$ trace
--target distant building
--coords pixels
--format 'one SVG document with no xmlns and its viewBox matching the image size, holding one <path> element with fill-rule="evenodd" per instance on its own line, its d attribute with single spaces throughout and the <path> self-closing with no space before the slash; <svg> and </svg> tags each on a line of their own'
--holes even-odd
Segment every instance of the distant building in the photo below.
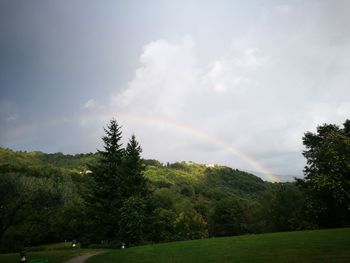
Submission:
<svg viewBox="0 0 350 263">
<path fill-rule="evenodd" d="M 85 170 L 78 173 L 81 174 L 86 174 L 84 175 L 88 174 L 92 174 L 92 171 L 90 170 Z"/>
</svg>

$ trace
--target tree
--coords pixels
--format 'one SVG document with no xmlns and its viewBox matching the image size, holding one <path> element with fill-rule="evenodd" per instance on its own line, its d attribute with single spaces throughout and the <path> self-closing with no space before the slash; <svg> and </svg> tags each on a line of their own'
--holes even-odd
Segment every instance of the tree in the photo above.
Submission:
<svg viewBox="0 0 350 263">
<path fill-rule="evenodd" d="M 178 240 L 190 240 L 194 239 L 207 238 L 208 236 L 207 224 L 203 218 L 199 213 L 192 209 L 189 209 L 189 210 L 182 212 L 179 213 L 174 223 L 175 234 L 175 238 Z"/>
<path fill-rule="evenodd" d="M 125 175 L 123 184 L 124 196 L 127 200 L 130 196 L 137 195 L 143 196 L 148 195 L 147 181 L 143 174 L 144 170 L 144 165 L 143 161 L 141 157 L 142 150 L 139 144 L 136 139 L 135 135 L 132 136 L 127 145 L 125 152 L 123 163 L 123 171 Z"/>
<path fill-rule="evenodd" d="M 128 244 L 137 244 L 141 243 L 147 239 L 147 233 L 149 222 L 148 222 L 153 212 L 153 207 L 150 198 L 150 192 L 147 185 L 148 181 L 144 176 L 144 163 L 141 157 L 142 149 L 136 139 L 135 135 L 132 135 L 125 150 L 123 161 L 123 171 L 124 175 L 122 183 L 122 201 L 120 227 L 122 241 Z"/>
<path fill-rule="evenodd" d="M 256 218 L 261 226 L 263 231 L 269 231 L 273 232 L 286 231 L 298 230 L 314 228 L 314 226 L 305 220 L 305 204 L 303 192 L 293 183 L 280 183 L 278 187 L 265 193 L 260 199 L 260 213 L 262 216 L 263 220 L 259 220 L 259 217 Z"/>
<path fill-rule="evenodd" d="M 214 209 L 214 212 L 212 217 L 214 225 L 212 234 L 216 236 L 229 236 L 236 235 L 240 234 L 244 232 L 244 225 L 245 221 L 244 216 L 244 208 L 241 200 L 235 199 L 237 198 L 226 198 L 218 201 Z"/>
<path fill-rule="evenodd" d="M 170 241 L 174 239 L 175 234 L 174 223 L 176 219 L 176 212 L 171 209 L 166 209 L 159 207 L 157 207 L 154 212 L 155 214 L 153 222 L 151 224 L 152 229 L 150 232 L 151 236 L 151 240 L 155 242 Z"/>
<path fill-rule="evenodd" d="M 317 127 L 317 133 L 307 132 L 302 139 L 306 149 L 303 154 L 307 160 L 307 164 L 304 170 L 305 176 L 304 180 L 298 180 L 298 184 L 304 189 L 307 194 L 308 200 L 308 209 L 310 218 L 321 227 L 334 227 L 349 224 L 350 214 L 350 124 L 350 120 L 346 120 L 344 124 L 344 129 L 332 124 L 327 124 Z"/>
<path fill-rule="evenodd" d="M 122 206 L 122 195 L 125 191 L 123 189 L 123 173 L 122 164 L 124 153 L 121 142 L 121 128 L 114 118 L 104 130 L 106 134 L 102 139 L 104 144 L 103 146 L 104 150 L 98 150 L 99 156 L 99 161 L 94 165 L 89 168 L 92 170 L 92 176 L 94 183 L 91 195 L 87 202 L 90 203 L 89 211 L 88 215 L 91 219 L 90 226 L 91 235 L 90 242 L 105 240 L 108 242 L 118 240 L 119 231 L 120 209 Z"/>
<path fill-rule="evenodd" d="M 89 203 L 91 203 L 90 210 L 88 216 L 92 219 L 90 223 L 91 235 L 88 242 L 104 241 L 108 243 L 121 241 L 136 244 L 143 241 L 146 237 L 143 235 L 145 223 L 149 217 L 151 208 L 149 200 L 150 194 L 147 187 L 147 181 L 143 174 L 144 170 L 144 165 L 141 156 L 142 149 L 133 134 L 126 147 L 126 149 L 122 148 L 121 139 L 121 130 L 116 120 L 111 120 L 109 125 L 104 130 L 106 134 L 102 139 L 104 143 L 104 150 L 99 150 L 100 159 L 97 164 L 91 167 L 94 182 L 92 194 Z"/>
<path fill-rule="evenodd" d="M 50 231 L 52 231 L 52 220 L 57 215 L 57 211 L 62 208 L 63 202 L 63 194 L 59 184 L 48 178 L 41 178 L 22 176 L 15 173 L 0 173 L 0 251 L 14 251 L 34 243 L 42 241 L 46 238 L 50 238 Z"/>
<path fill-rule="evenodd" d="M 148 206 L 148 202 L 140 196 L 130 196 L 123 204 L 121 211 L 120 228 L 121 236 L 121 240 L 128 245 L 133 245 L 141 243 L 144 241 L 147 234 L 145 232 L 147 229 Z"/>
</svg>

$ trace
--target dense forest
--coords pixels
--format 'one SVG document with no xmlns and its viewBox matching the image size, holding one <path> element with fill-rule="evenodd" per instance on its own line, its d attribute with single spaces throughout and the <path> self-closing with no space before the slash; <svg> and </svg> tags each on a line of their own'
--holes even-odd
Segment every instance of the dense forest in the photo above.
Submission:
<svg viewBox="0 0 350 263">
<path fill-rule="evenodd" d="M 121 143 L 122 132 L 117 122 L 113 119 L 106 127 L 103 139 L 104 148 L 95 153 L 68 155 L 60 153 L 48 154 L 40 152 L 26 152 L 0 148 L 0 251 L 15 251 L 24 247 L 59 241 L 77 239 L 83 246 L 98 247 L 118 247 L 122 241 L 130 246 L 147 243 L 279 231 L 283 231 L 344 226 L 349 225 L 350 211 L 350 120 L 345 121 L 343 128 L 330 124 L 319 126 L 316 133 L 307 132 L 302 140 L 306 148 L 303 154 L 307 160 L 305 171 L 305 178 L 286 183 L 275 183 L 267 182 L 249 173 L 219 165 L 211 166 L 189 162 L 180 162 L 163 164 L 156 160 L 145 160 L 141 158 L 142 149 L 133 135 L 124 148 Z"/>
</svg>

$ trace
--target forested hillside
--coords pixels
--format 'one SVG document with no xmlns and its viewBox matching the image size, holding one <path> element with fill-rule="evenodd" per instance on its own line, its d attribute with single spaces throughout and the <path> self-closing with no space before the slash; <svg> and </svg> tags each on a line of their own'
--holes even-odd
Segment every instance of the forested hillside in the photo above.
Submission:
<svg viewBox="0 0 350 263">
<path fill-rule="evenodd" d="M 196 239 L 215 236 L 227 236 L 254 233 L 346 226 L 349 222 L 349 155 L 350 151 L 349 134 L 350 121 L 346 121 L 343 128 L 326 124 L 317 128 L 317 133 L 306 133 L 303 139 L 306 149 L 303 155 L 307 158 L 306 177 L 290 183 L 272 183 L 264 181 L 251 174 L 224 166 L 199 164 L 191 162 L 181 162 L 163 164 L 156 160 L 142 160 L 141 155 L 142 149 L 133 135 L 124 149 L 119 142 L 121 135 L 117 122 L 112 120 L 104 138 L 104 148 L 96 153 L 66 155 L 61 153 L 49 154 L 38 152 L 26 152 L 0 148 L 0 251 L 17 250 L 25 246 L 75 239 L 79 240 L 83 246 L 119 246 L 120 242 L 125 242 L 128 246 L 153 242 Z"/>
<path fill-rule="evenodd" d="M 60 153 L 49 154 L 38 152 L 13 151 L 9 149 L 0 148 L 0 173 L 1 201 L 3 205 L 1 209 L 1 237 L 4 250 L 25 244 L 31 245 L 43 242 L 57 241 L 82 237 L 80 231 L 84 228 L 83 224 L 85 209 L 85 196 L 89 195 L 91 180 L 89 176 L 89 166 L 93 165 L 98 160 L 98 153 L 67 155 Z M 211 235 L 226 235 L 250 231 L 241 225 L 234 231 L 221 229 L 216 233 L 217 223 L 214 217 L 220 212 L 219 207 L 234 203 L 237 207 L 233 208 L 240 212 L 242 217 L 247 207 L 255 204 L 262 194 L 278 187 L 274 184 L 266 182 L 251 174 L 222 166 L 207 167 L 206 165 L 189 162 L 176 163 L 164 165 L 155 160 L 143 160 L 145 168 L 144 174 L 149 181 L 156 213 L 158 219 L 153 223 L 158 225 L 160 233 L 152 233 L 153 239 L 157 241 L 187 239 Z M 198 224 L 199 228 L 192 233 L 187 233 L 182 236 L 175 236 L 175 222 L 181 218 L 186 221 L 187 227 L 191 228 L 190 224 Z"/>
<path fill-rule="evenodd" d="M 274 184 L 263 180 L 252 174 L 225 166 L 200 164 L 189 162 L 180 162 L 169 164 L 163 164 L 156 160 L 147 160 L 143 160 L 145 168 L 144 174 L 150 181 L 153 190 L 164 188 L 168 188 L 180 194 L 184 197 L 192 197 L 196 195 L 202 195 L 210 199 L 219 199 L 224 197 L 235 196 L 250 198 L 255 197 L 265 191 L 272 188 Z M 59 153 L 49 154 L 37 151 L 32 152 L 20 151 L 15 151 L 0 147 L 0 168 L 2 173 L 9 172 L 15 173 L 18 172 L 24 175 L 39 177 L 48 177 L 52 178 L 66 175 L 68 179 L 71 176 L 79 178 L 83 180 L 84 176 L 76 176 L 89 174 L 89 167 L 97 162 L 98 157 L 98 153 L 93 153 L 70 155 Z"/>
</svg>

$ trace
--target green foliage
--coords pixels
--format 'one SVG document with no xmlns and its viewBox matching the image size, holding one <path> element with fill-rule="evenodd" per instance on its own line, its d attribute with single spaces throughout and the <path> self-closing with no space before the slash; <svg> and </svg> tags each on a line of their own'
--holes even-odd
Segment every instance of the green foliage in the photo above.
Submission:
<svg viewBox="0 0 350 263">
<path fill-rule="evenodd" d="M 87 166 L 95 162 L 97 158 L 97 154 L 90 153 L 86 154 L 67 155 L 62 153 L 58 153 L 48 154 L 37 151 L 33 152 L 18 151 L 14 151 L 0 147 L 0 167 L 3 169 L 9 169 L 12 171 L 16 170 L 20 172 L 26 172 L 29 166 L 31 169 L 44 170 L 41 168 L 45 167 L 45 169 L 56 168 L 56 170 L 64 171 L 66 173 L 77 173 L 82 172 L 86 170 Z"/>
<path fill-rule="evenodd" d="M 162 163 L 157 160 L 151 159 L 144 159 L 143 162 L 145 166 L 152 166 L 159 167 L 163 166 Z"/>
<path fill-rule="evenodd" d="M 194 197 L 197 195 L 203 195 L 210 199 L 219 199 L 230 196 L 256 197 L 265 191 L 273 188 L 273 184 L 266 182 L 251 174 L 223 166 L 209 167 L 199 164 L 182 162 L 175 165 L 171 164 L 167 167 L 161 166 L 163 167 L 147 166 L 145 172 L 145 176 L 158 188 L 166 187 L 167 188 L 171 188 L 173 191 L 189 197 Z"/>
<path fill-rule="evenodd" d="M 44 242 L 51 242 L 59 240 L 76 238 L 81 230 L 81 214 L 84 204 L 81 194 L 85 192 L 85 178 L 77 172 L 76 168 L 72 169 L 64 167 L 58 167 L 48 164 L 43 161 L 45 154 L 38 152 L 29 153 L 25 152 L 15 152 L 8 149 L 0 148 L 0 188 L 1 212 L 0 216 L 1 232 L 1 241 L 0 250 L 6 251 L 17 250 L 25 245 L 33 245 Z"/>
<path fill-rule="evenodd" d="M 215 185 L 217 187 L 221 190 L 225 192 L 230 189 L 234 189 L 235 191 L 230 193 L 230 195 L 248 195 L 253 196 L 257 194 L 261 193 L 271 188 L 271 184 L 264 182 L 259 178 L 251 174 L 237 170 L 234 170 L 228 167 L 223 167 L 217 166 L 219 167 L 210 168 L 206 169 L 205 174 L 205 178 L 211 185 Z"/>
<path fill-rule="evenodd" d="M 125 150 L 120 146 L 116 135 L 114 137 L 119 147 L 113 147 L 110 139 L 107 146 L 123 155 L 119 158 L 112 154 L 110 160 L 118 160 L 110 165 L 107 160 L 108 155 L 101 152 L 90 156 L 91 162 L 85 166 L 81 166 L 88 156 L 83 155 L 71 155 L 51 154 L 46 158 L 44 153 L 34 153 L 16 152 L 0 148 L 0 170 L 2 174 L 16 174 L 20 177 L 32 178 L 40 180 L 49 180 L 58 191 L 62 202 L 55 209 L 51 209 L 50 215 L 42 216 L 42 220 L 32 221 L 25 217 L 23 225 L 13 228 L 18 232 L 11 232 L 11 239 L 20 240 L 16 233 L 29 233 L 25 242 L 29 245 L 66 239 L 78 239 L 85 244 L 92 243 L 99 244 L 114 241 L 114 245 L 123 240 L 135 244 L 145 242 L 160 242 L 206 236 L 208 232 L 212 236 L 256 233 L 277 230 L 302 229 L 309 227 L 298 225 L 298 217 L 293 216 L 295 205 L 303 201 L 303 196 L 290 194 L 294 202 L 290 202 L 288 198 L 275 198 L 279 184 L 268 183 L 248 173 L 221 166 L 209 167 L 191 162 L 183 162 L 164 166 L 152 159 L 145 168 L 146 161 L 141 159 L 141 150 L 135 138 L 131 138 Z M 195 221 L 200 218 L 201 231 L 193 233 L 188 229 Z M 279 212 L 284 213 L 283 218 L 295 218 L 281 221 L 276 219 Z M 281 228 L 275 226 L 279 224 L 285 226 L 290 220 L 294 222 L 291 226 Z M 138 221 L 134 213 L 144 215 L 145 220 Z M 36 214 L 34 207 L 28 207 L 28 214 Z M 66 160 L 69 165 L 65 168 L 61 160 Z M 146 210 L 140 209 L 144 206 L 137 201 L 145 202 Z M 44 159 L 50 159 L 50 164 L 42 163 Z M 286 203 L 285 211 L 280 208 Z M 143 224 L 142 231 L 137 227 Z M 123 190 L 117 183 L 123 184 Z"/>
<path fill-rule="evenodd" d="M 111 243 L 125 242 L 133 244 L 137 244 L 143 241 L 146 235 L 144 231 L 149 210 L 148 198 L 150 193 L 147 185 L 147 181 L 143 174 L 144 166 L 141 156 L 142 150 L 134 135 L 130 139 L 125 150 L 122 146 L 121 142 L 122 134 L 120 128 L 116 120 L 111 120 L 105 131 L 106 135 L 102 139 L 104 143 L 104 150 L 99 151 L 100 157 L 94 166 L 90 166 L 93 182 L 91 195 L 87 199 L 89 203 L 89 209 L 86 213 L 90 220 L 87 228 L 89 233 L 85 238 L 87 242 L 100 242 Z"/>
<path fill-rule="evenodd" d="M 179 214 L 177 216 L 174 223 L 175 235 L 175 239 L 180 240 L 186 240 L 199 239 L 208 237 L 207 225 L 205 221 L 199 213 L 194 210 L 189 209 L 189 210 L 182 212 Z"/>
<path fill-rule="evenodd" d="M 293 184 L 290 183 L 280 184 L 278 188 L 270 192 L 266 193 L 261 197 L 260 201 L 262 205 L 259 209 L 261 222 L 261 229 L 271 232 L 282 231 L 287 231 L 307 229 L 314 229 L 316 226 L 307 221 L 305 200 L 305 196 L 303 192 Z"/>
<path fill-rule="evenodd" d="M 91 175 L 92 181 L 91 194 L 87 198 L 88 205 L 87 216 L 88 219 L 85 239 L 87 243 L 100 243 L 103 239 L 108 242 L 118 240 L 119 232 L 120 210 L 122 203 L 122 198 L 125 191 L 123 187 L 124 177 L 122 164 L 124 153 L 121 142 L 121 132 L 120 127 L 115 120 L 111 120 L 110 123 L 105 130 L 106 135 L 102 139 L 104 143 L 103 148 L 105 150 L 99 150 L 99 157 L 97 162 L 89 167 L 92 172 Z"/>
<path fill-rule="evenodd" d="M 45 238 L 48 230 L 54 227 L 52 221 L 56 214 L 56 209 L 62 206 L 64 200 L 58 184 L 49 179 L 45 178 L 26 177 L 15 174 L 6 173 L 0 175 L 0 234 L 1 248 L 4 250 L 11 250 L 18 249 L 27 244 Z"/>
<path fill-rule="evenodd" d="M 312 221 L 323 227 L 329 227 L 340 226 L 349 224 L 350 212 L 350 137 L 350 120 L 346 120 L 343 128 L 330 124 L 325 124 L 318 127 L 316 133 L 307 132 L 303 138 L 303 142 L 306 148 L 303 154 L 307 160 L 307 164 L 305 168 L 305 179 L 297 181 L 307 195 L 307 202 L 309 214 Z"/>
<path fill-rule="evenodd" d="M 151 232 L 151 240 L 155 242 L 159 242 L 170 241 L 174 240 L 176 236 L 175 234 L 175 230 L 174 225 L 176 218 L 176 213 L 174 210 L 170 209 L 166 209 L 159 207 L 155 209 L 154 214 L 154 220 L 151 224 L 152 231 Z"/>
<path fill-rule="evenodd" d="M 145 199 L 139 196 L 131 196 L 124 202 L 121 208 L 120 213 L 121 213 L 120 218 L 119 224 L 121 239 L 124 242 L 129 245 L 135 244 L 139 244 L 145 241 L 144 239 L 147 237 L 147 233 L 148 209 L 149 204 Z"/>
<path fill-rule="evenodd" d="M 124 178 L 123 187 L 125 192 L 124 196 L 137 195 L 141 195 L 143 196 L 148 195 L 147 181 L 143 174 L 144 170 L 144 164 L 141 158 L 142 149 L 139 144 L 136 140 L 135 135 L 132 136 L 127 145 L 124 156 L 123 164 L 123 168 Z"/>
<path fill-rule="evenodd" d="M 124 149 L 121 143 L 122 135 L 120 127 L 116 121 L 112 120 L 105 130 L 103 150 L 88 154 L 66 155 L 61 153 L 49 154 L 38 152 L 17 152 L 7 149 L 0 148 L 0 250 L 5 251 L 16 250 L 22 247 L 68 239 L 78 239 L 85 244 L 116 244 L 126 242 L 133 245 L 149 242 L 159 242 L 203 238 L 209 236 L 222 236 L 275 231 L 284 231 L 348 225 L 350 216 L 350 120 L 345 121 L 343 128 L 333 125 L 324 124 L 318 128 L 316 133 L 306 133 L 302 141 L 306 147 L 304 154 L 307 160 L 304 180 L 297 180 L 297 188 L 295 183 L 268 183 L 251 174 L 219 165 L 208 166 L 191 162 L 180 162 L 164 165 L 155 160 L 145 160 L 141 158 L 142 149 L 133 135 Z"/>
<path fill-rule="evenodd" d="M 112 170 L 107 161 L 109 157 L 101 152 L 94 154 L 71 155 L 18 152 L 0 148 L 0 169 L 1 175 L 14 174 L 19 177 L 33 178 L 36 185 L 38 180 L 47 180 L 52 182 L 53 188 L 59 192 L 61 203 L 55 208 L 50 210 L 50 216 L 41 216 L 37 222 L 24 218 L 23 224 L 14 228 L 17 232 L 12 231 L 9 237 L 30 245 L 67 239 L 79 239 L 83 244 L 105 242 L 110 238 L 107 233 L 113 233 L 115 243 L 128 238 L 120 231 L 121 221 L 127 221 L 128 215 L 124 213 L 124 219 L 120 218 L 122 206 L 126 212 L 125 202 L 130 198 L 144 197 L 147 204 L 147 225 L 143 230 L 143 236 L 137 240 L 158 242 L 190 238 L 185 235 L 176 235 L 175 222 L 181 214 L 186 215 L 189 211 L 203 219 L 205 226 L 212 236 L 219 235 L 214 230 L 214 221 L 212 217 L 218 201 L 224 198 L 237 197 L 245 201 L 244 214 L 247 214 L 249 204 L 254 203 L 258 206 L 257 198 L 264 192 L 274 188 L 273 184 L 264 181 L 247 173 L 220 166 L 209 167 L 191 162 L 187 163 L 183 162 L 164 166 L 155 160 L 145 161 L 140 158 L 141 150 L 135 138 L 131 138 L 125 152 L 120 145 L 118 150 L 122 155 L 121 159 L 113 157 L 110 159 L 121 161 L 118 168 Z M 120 186 L 112 186 L 115 181 L 123 184 L 126 190 L 122 193 Z M 36 215 L 35 207 L 27 207 L 28 214 Z M 17 233 L 28 233 L 25 238 L 16 237 Z M 143 190 L 143 186 L 152 189 L 152 193 L 147 190 Z M 4 193 L 10 193 L 5 186 Z M 114 180 L 113 174 L 120 177 Z M 108 147 L 112 147 L 110 139 Z M 137 225 L 136 223 L 131 220 L 130 223 Z M 249 187 L 250 183 L 255 186 Z"/>
<path fill-rule="evenodd" d="M 333 125 L 326 125 L 319 127 L 317 134 L 307 133 L 303 139 L 307 149 L 304 153 L 308 160 L 305 180 L 298 180 L 299 188 L 295 187 L 295 183 L 268 183 L 251 174 L 224 166 L 210 166 L 188 162 L 180 162 L 164 165 L 155 160 L 145 160 L 141 158 L 142 149 L 133 135 L 124 149 L 121 143 L 122 135 L 120 127 L 116 121 L 112 120 L 105 130 L 103 149 L 94 154 L 65 155 L 61 153 L 49 154 L 38 152 L 17 152 L 0 148 L 0 161 L 1 227 L 2 249 L 13 249 L 24 244 L 29 245 L 66 239 L 78 239 L 85 245 L 92 244 L 115 245 L 122 241 L 132 245 L 150 242 L 160 242 L 218 236 L 236 235 L 274 231 L 285 231 L 346 224 L 349 217 L 349 145 L 350 123 L 346 122 L 343 129 Z M 5 238 L 10 240 L 7 247 L 3 245 Z"/>
<path fill-rule="evenodd" d="M 216 236 L 229 236 L 241 234 L 246 232 L 246 229 L 244 229 L 244 222 L 246 222 L 244 215 L 244 200 L 239 200 L 236 198 L 229 197 L 231 198 L 226 198 L 219 201 L 217 203 L 215 206 L 213 215 L 212 216 L 213 224 L 213 228 L 212 233 Z"/>
</svg>

